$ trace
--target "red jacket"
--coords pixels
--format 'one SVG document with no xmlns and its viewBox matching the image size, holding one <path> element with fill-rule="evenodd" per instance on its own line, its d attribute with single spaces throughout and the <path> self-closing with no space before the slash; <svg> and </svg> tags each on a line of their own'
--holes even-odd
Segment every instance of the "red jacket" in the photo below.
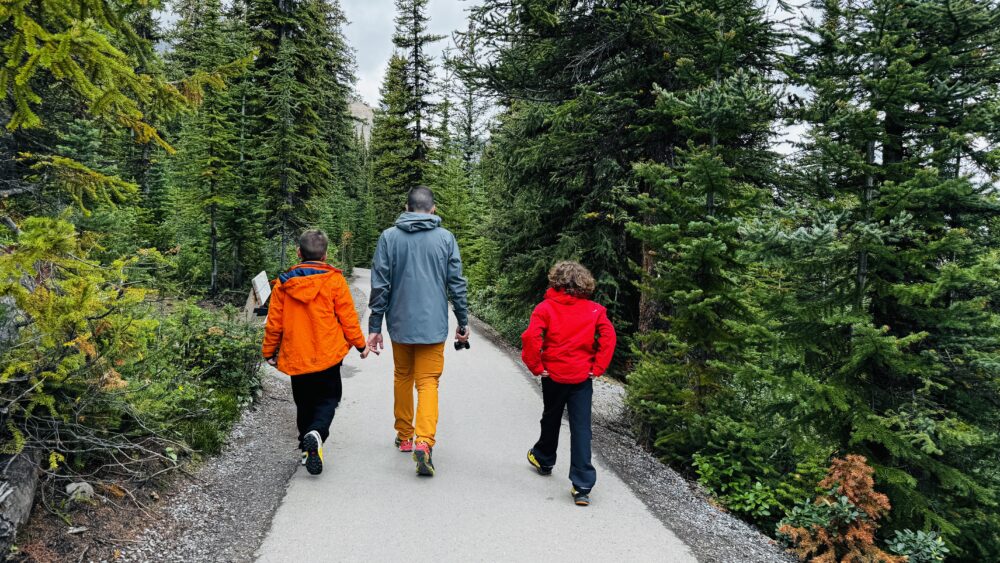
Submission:
<svg viewBox="0 0 1000 563">
<path fill-rule="evenodd" d="M 522 359 L 530 371 L 537 376 L 547 371 L 552 380 L 561 383 L 572 384 L 586 381 L 589 375 L 600 376 L 606 371 L 612 359 L 616 343 L 616 334 L 604 307 L 590 300 L 575 297 L 550 288 L 546 293 L 545 300 L 534 309 L 527 329 L 522 335 Z"/>
</svg>

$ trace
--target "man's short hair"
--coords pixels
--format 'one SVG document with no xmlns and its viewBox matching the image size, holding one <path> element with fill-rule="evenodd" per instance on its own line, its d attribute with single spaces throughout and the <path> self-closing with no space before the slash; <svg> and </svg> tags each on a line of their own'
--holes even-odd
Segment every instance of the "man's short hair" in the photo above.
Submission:
<svg viewBox="0 0 1000 563">
<path fill-rule="evenodd" d="M 302 233 L 299 239 L 299 247 L 303 260 L 310 261 L 317 261 L 322 260 L 327 253 L 329 241 L 327 236 L 322 230 L 314 229 L 310 229 Z"/>
<path fill-rule="evenodd" d="M 409 191 L 407 203 L 407 209 L 411 212 L 431 213 L 435 206 L 433 194 L 430 188 L 423 186 L 418 186 L 413 188 Z"/>
</svg>

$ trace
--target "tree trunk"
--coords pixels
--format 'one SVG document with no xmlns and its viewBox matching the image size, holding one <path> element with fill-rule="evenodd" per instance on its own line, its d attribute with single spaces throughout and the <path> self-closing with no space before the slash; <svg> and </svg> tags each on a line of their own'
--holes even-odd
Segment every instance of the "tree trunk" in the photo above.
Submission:
<svg viewBox="0 0 1000 563">
<path fill-rule="evenodd" d="M 861 312 L 864 304 L 864 298 L 869 268 L 867 251 L 862 248 L 859 253 L 856 280 L 856 311 Z M 864 219 L 866 223 L 871 221 L 872 215 L 871 205 L 874 198 L 874 177 L 871 169 L 866 174 L 865 185 L 862 200 L 864 212 Z M 868 141 L 866 151 L 866 162 L 870 168 L 874 163 L 874 157 L 875 145 L 874 141 Z"/>
<path fill-rule="evenodd" d="M 216 204 L 212 204 L 209 209 L 210 219 L 210 245 L 211 267 L 210 295 L 216 295 L 218 287 L 217 283 L 218 277 L 218 237 L 216 219 L 216 214 L 217 208 Z"/>
<path fill-rule="evenodd" d="M 25 451 L 16 456 L 0 456 L 0 561 L 4 561 L 16 539 L 17 530 L 27 522 L 33 506 L 38 482 L 38 453 Z"/>
</svg>

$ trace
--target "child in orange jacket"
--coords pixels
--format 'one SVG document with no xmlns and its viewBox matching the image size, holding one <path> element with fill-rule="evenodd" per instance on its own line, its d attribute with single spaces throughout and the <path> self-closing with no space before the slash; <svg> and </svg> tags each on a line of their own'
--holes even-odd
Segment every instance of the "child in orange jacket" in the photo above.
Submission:
<svg viewBox="0 0 1000 563">
<path fill-rule="evenodd" d="M 275 279 L 269 307 L 262 352 L 268 363 L 291 377 L 292 392 L 297 411 L 297 422 L 302 461 L 311 475 L 321 474 L 323 467 L 322 445 L 329 436 L 329 429 L 342 396 L 341 364 L 353 345 L 366 358 L 366 340 L 361 329 L 348 284 L 340 270 L 326 264 L 328 237 L 320 230 L 307 230 L 300 236 L 298 254 L 302 262 Z"/>
</svg>

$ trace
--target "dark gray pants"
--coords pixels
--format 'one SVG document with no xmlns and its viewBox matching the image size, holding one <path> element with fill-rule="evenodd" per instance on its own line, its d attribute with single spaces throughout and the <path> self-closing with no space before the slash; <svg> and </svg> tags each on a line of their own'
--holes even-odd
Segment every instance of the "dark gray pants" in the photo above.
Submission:
<svg viewBox="0 0 1000 563">
<path fill-rule="evenodd" d="M 591 411 L 593 391 L 593 383 L 591 379 L 577 384 L 567 384 L 557 383 L 546 376 L 542 382 L 544 408 L 542 417 L 540 438 L 531 450 L 541 465 L 550 467 L 555 465 L 560 429 L 564 410 L 568 410 L 571 445 L 571 462 L 569 477 L 574 487 L 581 492 L 590 492 L 596 481 L 596 471 L 591 462 L 592 453 L 591 448 L 592 433 L 591 422 Z"/>
</svg>

